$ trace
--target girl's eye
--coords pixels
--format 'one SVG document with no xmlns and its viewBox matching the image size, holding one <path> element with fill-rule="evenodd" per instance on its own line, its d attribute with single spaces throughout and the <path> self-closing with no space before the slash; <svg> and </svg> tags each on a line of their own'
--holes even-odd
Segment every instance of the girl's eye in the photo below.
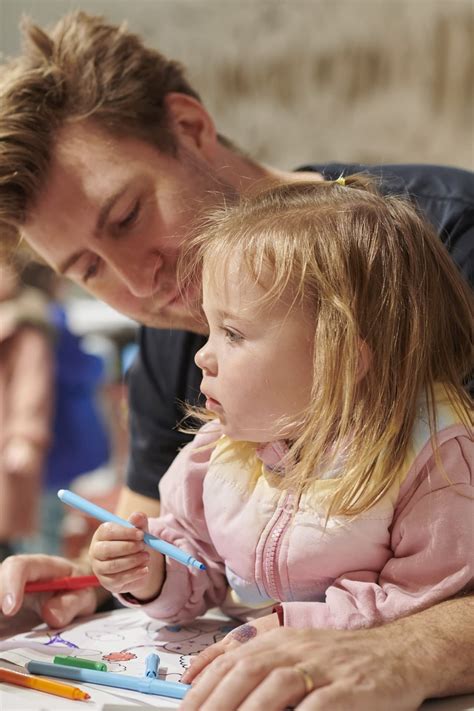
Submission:
<svg viewBox="0 0 474 711">
<path fill-rule="evenodd" d="M 240 341 L 244 338 L 238 333 L 228 328 L 223 328 L 226 340 L 227 340 L 231 343 L 235 343 Z"/>
<path fill-rule="evenodd" d="M 85 283 L 96 275 L 98 271 L 99 265 L 99 260 L 98 258 L 91 262 L 91 263 L 86 270 L 83 277 L 83 282 Z"/>
<path fill-rule="evenodd" d="M 141 205 L 140 204 L 140 200 L 138 199 L 130 211 L 126 216 L 126 217 L 121 220 L 117 223 L 117 227 L 119 230 L 123 230 L 134 224 L 138 217 L 140 210 Z"/>
</svg>

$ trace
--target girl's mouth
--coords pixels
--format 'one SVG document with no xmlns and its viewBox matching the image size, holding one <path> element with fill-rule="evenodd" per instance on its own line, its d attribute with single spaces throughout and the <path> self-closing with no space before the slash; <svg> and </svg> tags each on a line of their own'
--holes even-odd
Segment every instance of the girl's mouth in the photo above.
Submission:
<svg viewBox="0 0 474 711">
<path fill-rule="evenodd" d="M 210 397 L 207 397 L 206 400 L 205 405 L 206 409 L 213 411 L 222 411 L 222 405 L 216 400 Z"/>
</svg>

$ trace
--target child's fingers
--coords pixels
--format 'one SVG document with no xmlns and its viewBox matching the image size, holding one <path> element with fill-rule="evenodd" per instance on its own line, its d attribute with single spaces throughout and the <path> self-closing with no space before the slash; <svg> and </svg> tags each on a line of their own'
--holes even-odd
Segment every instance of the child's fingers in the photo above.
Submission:
<svg viewBox="0 0 474 711">
<path fill-rule="evenodd" d="M 148 575 L 150 569 L 146 566 L 140 566 L 115 575 L 103 575 L 103 576 L 96 574 L 100 581 L 102 586 L 115 594 L 126 592 L 132 592 L 137 583 L 142 583 L 144 577 Z"/>
<path fill-rule="evenodd" d="M 90 553 L 93 571 L 100 581 L 101 585 L 113 593 L 132 592 L 135 587 L 138 591 L 144 587 L 144 578 L 150 574 L 149 564 L 151 556 L 143 541 L 144 534 L 148 529 L 148 519 L 146 515 L 140 512 L 135 512 L 128 518 L 133 527 L 122 526 L 110 522 L 100 525 L 94 535 L 90 548 Z"/>
<path fill-rule="evenodd" d="M 108 522 L 100 525 L 95 532 L 94 537 L 94 541 L 106 541 L 110 540 L 125 541 L 143 541 L 143 530 L 136 528 L 130 528 L 114 523 Z"/>
<path fill-rule="evenodd" d="M 129 516 L 128 521 L 134 525 L 138 529 L 144 532 L 148 532 L 148 518 L 146 514 L 142 512 L 134 512 Z"/>
<path fill-rule="evenodd" d="M 94 572 L 96 575 L 107 576 L 112 576 L 127 572 L 136 568 L 149 565 L 150 555 L 146 550 L 132 555 L 112 557 L 109 559 L 101 560 L 97 558 L 94 558 L 93 563 Z"/>
<path fill-rule="evenodd" d="M 97 561 L 110 561 L 129 556 L 135 556 L 144 553 L 149 553 L 142 542 L 132 541 L 100 541 L 94 543 L 90 550 L 91 557 Z"/>
</svg>

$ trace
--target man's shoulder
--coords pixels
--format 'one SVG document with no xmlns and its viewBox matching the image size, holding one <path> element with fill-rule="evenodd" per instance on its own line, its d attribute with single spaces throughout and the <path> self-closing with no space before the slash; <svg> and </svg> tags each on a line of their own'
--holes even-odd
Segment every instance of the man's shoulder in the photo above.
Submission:
<svg viewBox="0 0 474 711">
<path fill-rule="evenodd" d="M 148 391 L 152 383 L 154 388 L 164 393 L 170 393 L 173 403 L 176 397 L 194 402 L 199 389 L 201 373 L 193 361 L 196 353 L 204 344 L 206 340 L 205 336 L 186 331 L 167 329 L 156 329 L 142 325 L 139 336 L 139 356 L 134 362 L 129 374 L 130 382 L 136 387 L 140 382 L 144 396 L 149 396 Z"/>
<path fill-rule="evenodd" d="M 331 162 L 324 164 L 308 164 L 297 169 L 302 170 L 320 172 L 327 180 L 334 180 L 341 176 L 361 172 L 369 173 L 381 181 L 381 188 L 384 193 L 392 193 L 408 194 L 418 199 L 435 199 L 461 202 L 474 208 L 474 172 L 465 169 L 447 166 L 424 164 L 394 164 L 374 165 L 354 163 Z"/>
</svg>

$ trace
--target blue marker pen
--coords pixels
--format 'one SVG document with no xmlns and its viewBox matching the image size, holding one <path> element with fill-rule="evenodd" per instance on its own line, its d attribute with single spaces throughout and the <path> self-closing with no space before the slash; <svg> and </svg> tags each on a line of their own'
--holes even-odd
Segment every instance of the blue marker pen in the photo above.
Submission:
<svg viewBox="0 0 474 711">
<path fill-rule="evenodd" d="M 158 654 L 154 653 L 150 653 L 146 658 L 145 662 L 146 664 L 145 676 L 151 678 L 156 678 L 157 676 L 160 662 L 160 658 Z"/>
<path fill-rule="evenodd" d="M 26 668 L 29 673 L 66 679 L 73 679 L 80 682 L 90 683 L 131 690 L 143 693 L 163 696 L 173 698 L 182 699 L 191 687 L 190 685 L 144 677 L 137 677 L 120 674 L 66 666 L 44 662 L 30 661 L 26 664 Z"/>
<path fill-rule="evenodd" d="M 112 522 L 130 528 L 134 528 L 133 524 L 121 518 L 101 507 L 88 501 L 82 497 L 68 490 L 62 489 L 58 491 L 58 497 L 62 502 L 79 510 L 103 522 Z M 193 566 L 201 570 L 205 570 L 205 565 L 177 547 L 148 533 L 144 533 L 144 542 L 152 548 L 169 557 L 185 565 Z"/>
</svg>

